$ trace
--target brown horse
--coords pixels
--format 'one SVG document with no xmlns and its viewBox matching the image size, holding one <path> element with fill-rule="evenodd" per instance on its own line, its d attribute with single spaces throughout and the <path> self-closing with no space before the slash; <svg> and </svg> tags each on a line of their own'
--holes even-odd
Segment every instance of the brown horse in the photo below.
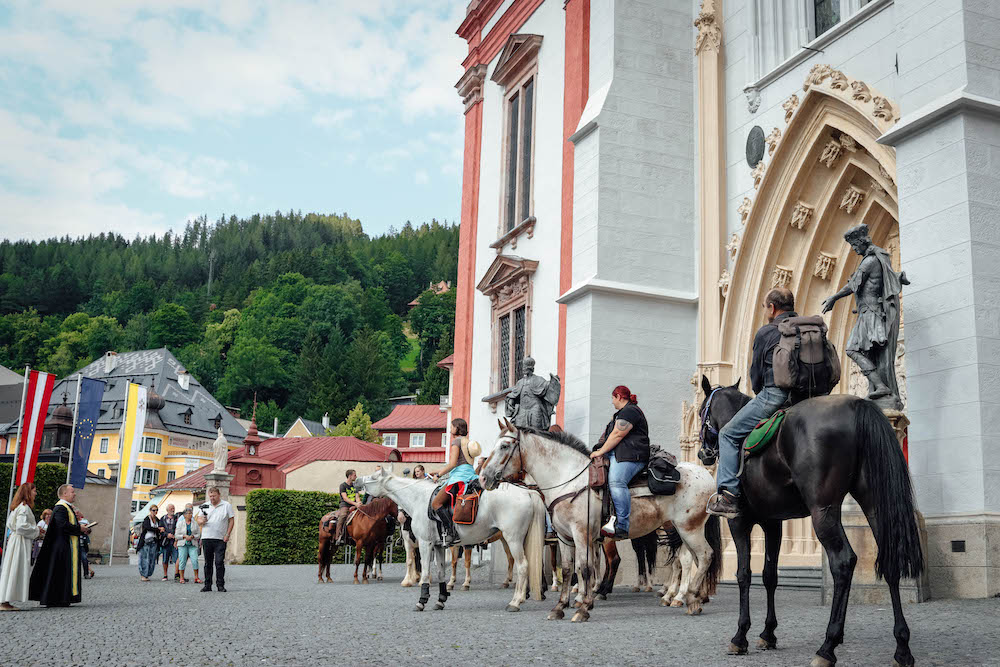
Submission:
<svg viewBox="0 0 1000 667">
<path fill-rule="evenodd" d="M 368 573 L 376 559 L 381 560 L 388 537 L 392 535 L 396 527 L 398 509 L 395 503 L 387 498 L 376 497 L 357 510 L 353 519 L 346 527 L 346 534 L 356 544 L 354 583 L 359 583 L 358 572 L 361 561 L 361 551 L 365 552 L 363 573 L 361 583 L 368 584 Z"/>
<path fill-rule="evenodd" d="M 318 583 L 324 583 L 324 569 L 325 571 L 326 583 L 333 583 L 330 574 L 330 567 L 336 551 L 336 547 L 334 544 L 334 532 L 336 524 L 335 512 L 329 512 L 321 518 L 319 526 L 318 559 L 319 566 L 318 577 Z"/>
</svg>

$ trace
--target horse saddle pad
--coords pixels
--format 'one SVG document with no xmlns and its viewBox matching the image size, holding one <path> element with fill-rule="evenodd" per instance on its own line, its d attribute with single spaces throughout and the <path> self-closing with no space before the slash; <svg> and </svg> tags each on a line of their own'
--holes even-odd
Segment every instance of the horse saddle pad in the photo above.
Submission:
<svg viewBox="0 0 1000 667">
<path fill-rule="evenodd" d="M 746 456 L 750 456 L 764 450 L 774 438 L 779 431 L 786 414 L 784 409 L 778 411 L 768 419 L 759 422 L 753 430 L 748 436 L 744 444 L 744 451 Z"/>
<path fill-rule="evenodd" d="M 353 509 L 348 515 L 344 523 L 345 528 L 350 525 L 350 524 L 358 513 L 360 511 L 357 509 Z"/>
</svg>

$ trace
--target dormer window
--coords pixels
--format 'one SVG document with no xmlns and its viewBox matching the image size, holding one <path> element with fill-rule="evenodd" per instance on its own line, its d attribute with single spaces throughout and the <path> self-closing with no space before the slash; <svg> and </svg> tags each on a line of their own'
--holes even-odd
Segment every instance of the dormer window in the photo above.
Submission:
<svg viewBox="0 0 1000 667">
<path fill-rule="evenodd" d="M 192 423 L 192 416 L 193 412 L 190 407 L 181 414 L 184 424 L 189 425 Z"/>
<path fill-rule="evenodd" d="M 221 426 L 222 422 L 222 418 L 221 414 L 219 414 L 214 418 L 213 423 L 215 429 L 219 429 Z"/>
</svg>

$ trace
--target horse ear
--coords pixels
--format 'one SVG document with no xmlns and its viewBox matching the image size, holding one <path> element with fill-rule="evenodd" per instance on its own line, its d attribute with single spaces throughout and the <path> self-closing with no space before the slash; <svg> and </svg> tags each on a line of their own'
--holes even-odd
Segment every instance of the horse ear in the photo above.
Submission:
<svg viewBox="0 0 1000 667">
<path fill-rule="evenodd" d="M 516 427 L 510 420 L 505 417 L 506 424 L 508 432 L 514 433 L 517 431 Z"/>
<path fill-rule="evenodd" d="M 730 387 L 738 389 L 742 379 L 742 377 L 738 377 L 737 381 Z"/>
<path fill-rule="evenodd" d="M 712 386 L 706 375 L 702 374 L 701 387 L 704 393 L 707 395 L 711 394 L 712 390 Z"/>
<path fill-rule="evenodd" d="M 391 475 L 393 474 L 393 465 L 392 463 L 388 463 L 382 467 L 382 469 L 386 474 Z"/>
<path fill-rule="evenodd" d="M 500 431 L 500 435 L 503 435 L 506 431 L 506 427 L 504 423 L 498 417 L 498 424 Z"/>
</svg>

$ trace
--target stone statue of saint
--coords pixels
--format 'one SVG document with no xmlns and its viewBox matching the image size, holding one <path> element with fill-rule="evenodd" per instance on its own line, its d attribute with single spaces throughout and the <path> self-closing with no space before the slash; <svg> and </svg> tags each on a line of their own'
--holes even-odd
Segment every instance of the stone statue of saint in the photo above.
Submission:
<svg viewBox="0 0 1000 667">
<path fill-rule="evenodd" d="M 849 336 L 846 346 L 847 355 L 857 364 L 869 383 L 868 398 L 876 402 L 884 409 L 898 410 L 902 407 L 896 377 L 895 365 L 900 322 L 900 297 L 902 286 L 910 284 L 904 272 L 898 273 L 892 269 L 890 255 L 871 241 L 868 225 L 862 224 L 848 230 L 843 237 L 862 258 L 861 263 L 842 289 L 825 300 L 822 305 L 823 314 L 832 310 L 836 301 L 853 293 L 857 304 L 857 321 Z"/>
<path fill-rule="evenodd" d="M 213 444 L 213 455 L 214 463 L 212 473 L 225 473 L 228 459 L 228 444 L 221 427 L 218 430 L 218 437 Z"/>
<path fill-rule="evenodd" d="M 527 357 L 523 360 L 524 374 L 517 382 L 505 398 L 505 413 L 518 428 L 525 427 L 541 430 L 547 430 L 560 395 L 561 388 L 559 376 L 550 374 L 549 381 L 534 374 L 535 362 L 533 358 Z"/>
</svg>

